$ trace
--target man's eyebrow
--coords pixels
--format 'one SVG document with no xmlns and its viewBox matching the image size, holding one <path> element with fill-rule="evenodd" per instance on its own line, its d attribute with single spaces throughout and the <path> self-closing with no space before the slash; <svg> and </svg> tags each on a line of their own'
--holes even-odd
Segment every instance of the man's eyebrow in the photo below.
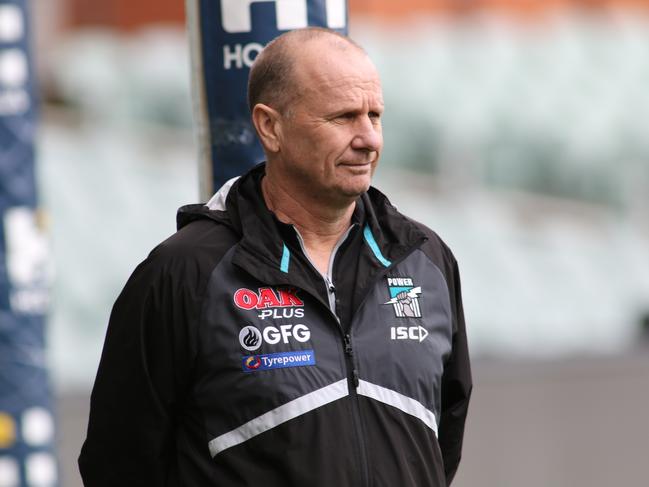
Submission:
<svg viewBox="0 0 649 487">
<path fill-rule="evenodd" d="M 351 101 L 349 103 L 344 100 L 335 100 L 331 101 L 332 107 L 325 109 L 329 113 L 344 113 L 348 112 L 353 113 L 358 113 L 371 112 L 384 109 L 384 104 L 382 99 L 375 102 L 369 103 L 366 107 L 365 103 L 360 107 L 357 102 Z"/>
<path fill-rule="evenodd" d="M 370 114 L 375 113 L 383 114 L 384 108 L 384 104 L 378 105 L 373 105 L 366 108 L 350 107 L 343 107 L 329 112 L 329 116 L 333 116 L 347 114 L 362 115 L 366 113 Z"/>
<path fill-rule="evenodd" d="M 338 117 L 342 115 L 351 114 L 355 116 L 360 114 L 364 111 L 357 108 L 347 107 L 345 108 L 340 108 L 333 110 L 327 111 L 324 115 L 324 119 L 332 119 Z"/>
</svg>

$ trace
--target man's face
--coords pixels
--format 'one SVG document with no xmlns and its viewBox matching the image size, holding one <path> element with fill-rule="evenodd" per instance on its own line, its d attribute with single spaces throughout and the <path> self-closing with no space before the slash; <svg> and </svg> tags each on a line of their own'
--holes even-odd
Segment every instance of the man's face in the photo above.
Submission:
<svg viewBox="0 0 649 487">
<path fill-rule="evenodd" d="M 282 171 L 298 191 L 306 191 L 314 198 L 327 200 L 336 200 L 345 203 L 368 190 L 383 144 L 381 121 L 383 106 L 382 90 L 376 69 L 365 54 L 351 47 L 331 45 L 331 41 L 315 40 L 308 43 L 296 56 L 295 80 L 298 91 L 280 119 L 281 124 L 278 159 Z"/>
</svg>

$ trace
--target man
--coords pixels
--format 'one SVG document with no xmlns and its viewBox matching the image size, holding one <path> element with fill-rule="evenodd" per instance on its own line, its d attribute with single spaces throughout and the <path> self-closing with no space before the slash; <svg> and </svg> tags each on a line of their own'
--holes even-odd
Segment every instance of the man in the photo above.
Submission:
<svg viewBox="0 0 649 487">
<path fill-rule="evenodd" d="M 88 436 L 79 459 L 85 486 L 309 486 L 313 487 L 406 486 L 448 486 L 458 466 L 471 383 L 456 263 L 450 251 L 432 231 L 400 214 L 370 183 L 382 149 L 381 119 L 384 104 L 378 74 L 366 54 L 349 39 L 328 30 L 311 28 L 284 34 L 268 45 L 252 66 L 249 82 L 249 101 L 253 120 L 268 161 L 226 186 L 206 205 L 191 205 L 178 212 L 179 232 L 156 248 L 136 270 L 115 304 L 93 393 Z"/>
</svg>

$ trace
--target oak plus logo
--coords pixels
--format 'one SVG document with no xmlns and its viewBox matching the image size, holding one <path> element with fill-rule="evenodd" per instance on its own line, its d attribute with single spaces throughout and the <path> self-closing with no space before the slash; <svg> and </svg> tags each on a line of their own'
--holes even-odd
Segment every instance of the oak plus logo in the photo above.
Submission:
<svg viewBox="0 0 649 487">
<path fill-rule="evenodd" d="M 235 305 L 239 308 L 245 310 L 253 310 L 258 311 L 257 316 L 263 320 L 267 318 L 274 319 L 283 319 L 300 318 L 304 317 L 303 301 L 296 294 L 295 289 L 285 288 L 279 288 L 275 289 L 268 287 L 264 287 L 255 291 L 245 288 L 240 288 L 234 293 L 233 298 Z"/>
</svg>

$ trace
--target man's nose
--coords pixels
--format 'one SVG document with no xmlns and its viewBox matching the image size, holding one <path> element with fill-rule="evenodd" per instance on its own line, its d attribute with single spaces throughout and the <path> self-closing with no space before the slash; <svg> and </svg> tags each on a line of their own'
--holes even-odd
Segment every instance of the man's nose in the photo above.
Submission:
<svg viewBox="0 0 649 487">
<path fill-rule="evenodd" d="M 381 125 L 379 120 L 374 120 L 368 116 L 360 117 L 355 125 L 355 130 L 356 132 L 352 141 L 351 148 L 359 150 L 365 150 L 369 152 L 380 151 L 383 142 L 382 135 Z"/>
</svg>

